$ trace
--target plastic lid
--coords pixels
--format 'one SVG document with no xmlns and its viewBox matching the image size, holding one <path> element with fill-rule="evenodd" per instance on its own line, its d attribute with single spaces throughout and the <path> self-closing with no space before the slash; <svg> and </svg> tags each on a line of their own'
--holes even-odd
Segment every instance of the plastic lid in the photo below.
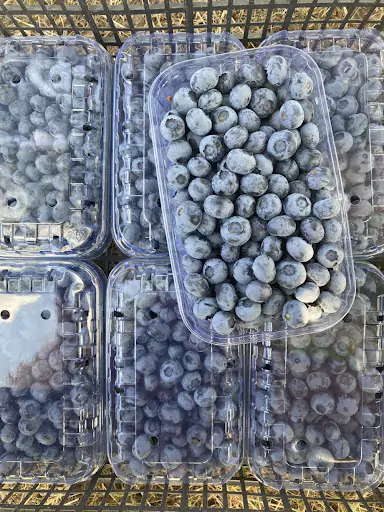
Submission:
<svg viewBox="0 0 384 512">
<path fill-rule="evenodd" d="M 366 491 L 380 484 L 383 477 L 383 456 L 382 445 L 383 361 L 382 342 L 384 275 L 373 265 L 358 262 L 356 266 L 357 295 L 349 314 L 333 328 L 311 336 L 293 337 L 254 347 L 254 370 L 252 384 L 252 405 L 250 409 L 250 464 L 257 477 L 273 488 L 347 491 L 352 490 Z"/>
<path fill-rule="evenodd" d="M 48 262 L 32 264 L 0 264 L 0 480 L 29 483 L 46 482 L 72 484 L 89 477 L 104 463 L 102 361 L 103 354 L 101 345 L 103 320 L 102 285 L 100 276 L 95 267 L 82 263 L 77 264 Z"/>
<path fill-rule="evenodd" d="M 0 40 L 0 171 L 2 191 L 0 205 L 0 256 L 35 257 L 94 256 L 104 250 L 108 232 L 108 171 L 109 155 L 111 64 L 109 54 L 94 41 L 76 35 L 76 37 L 38 37 L 8 38 Z"/>
<path fill-rule="evenodd" d="M 232 52 L 245 48 L 236 37 L 224 32 L 219 34 L 199 33 L 156 34 L 138 33 L 128 39 L 120 49 L 115 62 L 114 115 L 114 154 L 113 163 L 114 167 L 113 230 L 114 239 L 121 250 L 125 253 L 164 256 L 168 251 L 162 220 L 160 199 L 157 182 L 152 143 L 149 131 L 148 106 L 148 95 L 150 86 L 159 73 L 168 68 L 174 63 L 206 55 Z"/>
<path fill-rule="evenodd" d="M 169 263 L 159 260 L 159 263 L 144 263 L 137 260 L 129 260 L 118 265 L 109 277 L 107 297 L 107 337 L 109 362 L 107 391 L 108 395 L 108 456 L 117 476 L 127 483 L 225 482 L 238 470 L 242 456 L 243 386 L 242 363 L 238 349 L 229 347 L 214 348 L 191 335 L 181 320 L 174 291 L 173 280 Z"/>
<path fill-rule="evenodd" d="M 329 102 L 332 127 L 335 134 L 339 132 L 347 132 L 336 145 L 349 211 L 350 230 L 354 254 L 373 257 L 384 252 L 383 212 L 384 198 L 383 174 L 384 168 L 384 74 L 383 70 L 384 48 L 384 41 L 380 32 L 372 29 L 342 29 L 344 30 L 286 31 L 278 32 L 263 42 L 262 46 L 276 43 L 281 44 L 288 44 L 310 52 L 322 71 L 326 91 L 329 95 L 336 96 L 331 84 L 335 82 L 333 75 L 342 77 L 339 82 L 344 81 L 348 87 L 343 96 Z"/>
<path fill-rule="evenodd" d="M 213 58 L 205 57 L 196 62 L 181 62 L 163 72 L 156 80 L 151 88 L 150 105 L 150 116 L 152 125 L 157 169 L 164 219 L 179 305 L 183 320 L 190 331 L 199 338 L 214 343 L 228 343 L 236 344 L 262 340 L 264 333 L 268 332 L 275 339 L 287 334 L 300 335 L 322 331 L 337 323 L 348 311 L 353 301 L 355 292 L 354 287 L 352 254 L 344 205 L 344 196 L 340 173 L 337 163 L 335 148 L 326 107 L 326 100 L 319 70 L 312 59 L 298 49 L 282 45 L 249 50 L 232 54 L 217 55 Z M 271 56 L 282 55 L 293 71 L 303 71 L 311 77 L 313 84 L 313 91 L 309 97 L 314 110 L 313 121 L 319 128 L 320 142 L 317 148 L 322 154 L 322 164 L 331 170 L 335 185 L 331 198 L 340 203 L 340 213 L 336 218 L 340 225 L 340 239 L 336 238 L 336 246 L 344 251 L 344 259 L 339 268 L 346 278 L 346 288 L 340 296 L 340 309 L 335 313 L 330 314 L 322 313 L 320 319 L 307 324 L 303 327 L 290 328 L 282 318 L 281 310 L 274 316 L 264 312 L 253 322 L 243 322 L 233 315 L 224 317 L 223 325 L 228 320 L 229 329 L 234 328 L 230 335 L 219 334 L 213 329 L 211 320 L 200 320 L 194 315 L 193 308 L 196 299 L 187 293 L 185 282 L 187 274 L 183 259 L 187 252 L 183 242 L 189 237 L 179 235 L 176 219 L 176 211 L 179 205 L 178 216 L 183 214 L 182 205 L 192 200 L 187 189 L 183 189 L 181 198 L 168 186 L 167 171 L 172 166 L 167 157 L 168 142 L 161 136 L 159 127 L 166 113 L 170 110 L 172 105 L 168 100 L 181 87 L 189 87 L 189 79 L 196 70 L 207 66 L 215 68 L 219 73 L 236 70 L 243 64 L 265 63 Z M 203 265 L 208 258 L 222 258 L 221 250 L 223 243 L 219 218 L 214 233 L 204 238 L 197 230 L 191 234 L 197 234 L 195 256 Z M 260 242 L 267 236 L 265 226 L 256 215 L 249 220 L 255 223 L 251 229 L 251 242 L 256 242 L 256 247 L 260 252 Z M 244 287 L 253 279 L 242 270 L 244 279 L 236 280 L 231 278 L 232 263 L 223 266 L 228 270 L 229 278 L 225 281 L 235 286 L 238 299 L 245 296 Z M 206 283 L 209 288 L 207 297 L 214 297 L 218 290 Z M 207 245 L 211 251 L 207 258 L 200 257 Z M 292 290 L 284 288 L 282 292 L 292 298 Z M 190 239 L 192 250 L 195 242 L 192 235 Z M 249 261 L 247 254 L 239 254 Z M 223 317 L 229 313 L 218 311 Z M 217 170 L 214 162 L 212 174 Z M 263 118 L 264 123 L 271 122 Z M 185 214 L 188 219 L 188 207 Z M 318 243 L 317 248 L 321 247 L 325 247 Z"/>
</svg>

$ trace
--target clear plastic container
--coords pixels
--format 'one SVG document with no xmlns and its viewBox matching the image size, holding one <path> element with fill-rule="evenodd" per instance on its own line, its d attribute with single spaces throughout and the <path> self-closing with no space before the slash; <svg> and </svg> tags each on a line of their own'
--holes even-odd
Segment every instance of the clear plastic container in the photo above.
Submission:
<svg viewBox="0 0 384 512">
<path fill-rule="evenodd" d="M 294 335 L 311 334 L 331 327 L 343 318 L 350 308 L 355 296 L 352 256 L 342 183 L 336 155 L 321 76 L 318 68 L 310 56 L 298 49 L 281 45 L 217 56 L 211 58 L 205 57 L 194 63 L 180 63 L 167 70 L 155 80 L 150 93 L 150 118 L 153 131 L 156 162 L 164 221 L 180 310 L 183 320 L 190 331 L 201 339 L 215 344 L 228 342 L 234 344 L 261 340 L 265 331 L 273 338 L 279 338 L 287 334 Z M 298 71 L 305 71 L 313 80 L 313 91 L 310 97 L 314 108 L 313 121 L 319 127 L 320 142 L 316 149 L 321 151 L 323 158 L 322 164 L 331 169 L 335 182 L 335 188 L 332 192 L 334 198 L 340 202 L 340 212 L 336 219 L 342 224 L 342 234 L 338 243 L 346 255 L 339 269 L 346 275 L 346 289 L 340 296 L 342 300 L 338 311 L 327 316 L 323 315 L 319 320 L 297 328 L 288 327 L 282 319 L 281 312 L 274 316 L 261 314 L 251 329 L 244 327 L 245 322 L 236 321 L 236 327 L 229 336 L 221 335 L 214 331 L 209 320 L 199 320 L 193 313 L 194 299 L 187 293 L 184 283 L 186 272 L 182 263 L 183 258 L 186 253 L 181 236 L 177 233 L 176 220 L 177 205 L 174 200 L 174 195 L 167 185 L 167 171 L 171 164 L 167 158 L 166 151 L 169 143 L 162 138 L 159 127 L 164 115 L 172 108 L 169 100 L 180 87 L 189 86 L 189 78 L 194 71 L 205 66 L 211 66 L 220 72 L 237 70 L 241 64 L 256 62 L 261 64 L 274 55 L 282 55 L 288 62 L 291 69 Z M 211 254 L 217 258 L 223 240 L 213 239 L 214 249 Z M 244 290 L 241 286 L 237 288 L 240 297 L 244 297 Z"/>
<path fill-rule="evenodd" d="M 253 372 L 251 383 L 252 404 L 250 410 L 248 462 L 254 473 L 264 484 L 279 489 L 294 489 L 352 491 L 364 492 L 381 484 L 384 474 L 383 429 L 382 413 L 383 401 L 383 319 L 384 275 L 372 264 L 357 262 L 356 269 L 357 296 L 349 314 L 334 328 L 312 336 L 293 337 L 272 342 L 266 338 L 263 345 L 255 346 L 252 360 Z"/>
<path fill-rule="evenodd" d="M 90 477 L 103 465 L 105 458 L 104 415 L 103 395 L 104 385 L 103 362 L 103 279 L 99 270 L 93 265 L 84 263 L 67 262 L 18 262 L 0 265 L 0 480 L 9 482 L 32 483 L 60 483 L 70 485 Z"/>
<path fill-rule="evenodd" d="M 346 153 L 344 148 L 337 148 L 349 212 L 351 238 L 354 254 L 366 257 L 374 257 L 384 252 L 384 219 L 383 215 L 384 195 L 384 130 L 383 126 L 384 116 L 384 40 L 381 32 L 371 29 L 359 30 L 355 29 L 327 30 L 313 31 L 280 31 L 263 42 L 262 46 L 273 44 L 288 44 L 314 54 L 316 61 L 323 70 L 325 82 L 329 81 L 329 73 L 339 73 L 342 62 L 333 66 L 337 60 L 331 61 L 336 52 L 347 58 L 351 58 L 358 66 L 358 72 L 355 76 L 348 70 L 349 89 L 345 95 L 357 97 L 358 102 L 353 110 L 368 117 L 361 122 L 351 128 L 346 116 L 344 122 L 337 117 L 331 120 L 335 134 L 344 128 L 347 132 L 352 129 L 354 134 L 352 147 Z M 338 106 L 343 100 L 343 96 L 336 105 Z"/>
<path fill-rule="evenodd" d="M 106 245 L 109 229 L 108 217 L 111 102 L 111 60 L 107 51 L 94 41 L 83 37 L 38 37 L 6 38 L 0 40 L 0 171 L 1 181 L 0 224 L 0 258 L 51 257 L 93 257 L 103 251 Z"/>
<path fill-rule="evenodd" d="M 201 33 L 192 34 L 184 33 L 170 34 L 160 33 L 137 33 L 127 40 L 121 48 L 116 58 L 115 67 L 113 144 L 113 234 L 118 247 L 127 254 L 164 256 L 168 251 L 162 220 L 152 143 L 149 135 L 148 96 L 150 86 L 159 73 L 174 63 L 210 54 L 233 52 L 244 48 L 240 41 L 228 33 L 215 34 Z"/>
<path fill-rule="evenodd" d="M 242 424 L 245 409 L 243 393 L 242 361 L 241 352 L 238 348 L 212 346 L 196 339 L 187 329 L 181 320 L 176 299 L 171 269 L 168 261 L 159 259 L 157 263 L 134 259 L 120 263 L 109 276 L 107 295 L 107 345 L 108 369 L 107 388 L 108 456 L 116 475 L 125 482 L 132 484 L 145 483 L 224 483 L 236 473 L 242 461 Z"/>
</svg>

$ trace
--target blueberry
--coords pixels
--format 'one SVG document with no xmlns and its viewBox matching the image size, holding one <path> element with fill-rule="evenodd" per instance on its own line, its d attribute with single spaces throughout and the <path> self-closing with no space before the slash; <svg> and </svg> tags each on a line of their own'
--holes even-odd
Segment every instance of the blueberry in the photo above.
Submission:
<svg viewBox="0 0 384 512">
<path fill-rule="evenodd" d="M 184 241 L 184 246 L 187 254 L 194 258 L 199 259 L 206 259 L 211 253 L 211 247 L 208 241 L 204 237 L 196 235 L 189 235 Z"/>
<path fill-rule="evenodd" d="M 204 201 L 204 211 L 214 218 L 221 219 L 227 219 L 233 214 L 234 210 L 234 206 L 232 201 L 227 197 L 221 197 L 214 195 L 209 195 Z"/>
<path fill-rule="evenodd" d="M 217 88 L 221 93 L 226 94 L 230 92 L 236 84 L 236 75 L 234 71 L 224 71 L 219 77 Z"/>
<path fill-rule="evenodd" d="M 356 114 L 359 110 L 359 106 L 358 102 L 356 98 L 348 94 L 336 100 L 336 115 L 342 116 L 347 119 L 351 116 Z M 333 123 L 332 126 L 333 128 Z"/>
<path fill-rule="evenodd" d="M 229 312 L 223 311 L 219 311 L 212 317 L 212 326 L 215 331 L 219 334 L 225 336 L 230 334 L 234 330 L 236 326 L 236 322 L 234 316 Z"/>
<path fill-rule="evenodd" d="M 225 148 L 222 137 L 215 135 L 208 135 L 201 140 L 199 147 L 200 153 L 210 162 L 217 162 L 221 160 L 224 156 L 225 152 Z"/>
<path fill-rule="evenodd" d="M 201 375 L 198 371 L 194 371 L 192 372 L 186 372 L 183 377 L 181 381 L 181 384 L 184 390 L 188 392 L 192 392 L 196 390 L 201 385 L 202 381 Z"/>
<path fill-rule="evenodd" d="M 344 258 L 344 253 L 342 249 L 336 245 L 332 244 L 323 244 L 317 251 L 315 256 L 317 260 L 323 267 L 330 268 L 334 268 L 341 264 Z"/>
<path fill-rule="evenodd" d="M 291 131 L 287 130 L 282 130 L 272 134 L 269 139 L 267 145 L 267 152 L 272 156 L 278 160 L 281 161 L 290 159 L 296 152 L 298 148 L 297 141 L 295 135 Z"/>
<path fill-rule="evenodd" d="M 52 427 L 49 423 L 43 423 L 36 434 L 35 435 L 35 439 L 41 444 L 45 446 L 49 446 L 54 445 L 57 439 L 57 433 L 56 429 Z"/>
<path fill-rule="evenodd" d="M 252 196 L 261 196 L 267 191 L 268 187 L 268 183 L 267 179 L 263 176 L 255 173 L 250 174 L 242 177 L 240 183 L 240 189 L 244 194 L 248 194 Z"/>
<path fill-rule="evenodd" d="M 176 213 L 176 224 L 177 228 L 182 234 L 186 234 L 194 232 L 199 226 L 202 220 L 203 214 L 202 210 L 198 205 L 191 201 L 185 201 L 177 208 Z"/>
<path fill-rule="evenodd" d="M 159 372 L 160 372 L 160 377 L 161 381 L 167 384 L 173 385 L 181 381 L 184 373 L 184 370 L 180 362 L 174 359 L 171 359 L 166 361 L 161 364 Z"/>
<path fill-rule="evenodd" d="M 221 106 L 214 110 L 211 115 L 212 122 L 214 131 L 220 134 L 225 134 L 228 130 L 236 125 L 238 121 L 238 117 L 235 111 L 231 108 L 227 106 Z"/>
<path fill-rule="evenodd" d="M 310 404 L 312 409 L 318 414 L 322 416 L 324 415 L 328 415 L 334 411 L 335 407 L 335 401 L 332 395 L 326 392 L 318 392 L 313 394 L 310 400 Z"/>
<path fill-rule="evenodd" d="M 286 215 L 290 216 L 293 220 L 302 220 L 305 218 L 310 216 L 311 210 L 311 200 L 302 194 L 294 193 L 287 196 L 284 201 L 283 206 L 284 211 Z"/>
<path fill-rule="evenodd" d="M 251 99 L 252 91 L 248 85 L 244 83 L 240 83 L 231 90 L 229 94 L 229 101 L 231 106 L 236 110 L 241 110 L 247 107 Z"/>
<path fill-rule="evenodd" d="M 171 141 L 167 149 L 167 158 L 173 163 L 186 163 L 192 155 L 192 149 L 190 144 L 186 140 L 180 139 L 179 140 Z"/>
<path fill-rule="evenodd" d="M 268 192 L 277 195 L 281 199 L 285 198 L 289 192 L 289 183 L 287 179 L 283 176 L 279 174 L 272 174 L 268 179 Z"/>
<path fill-rule="evenodd" d="M 29 420 L 22 418 L 20 419 L 18 423 L 19 432 L 25 435 L 34 435 L 39 430 L 42 423 L 42 419 L 35 417 Z"/>
<path fill-rule="evenodd" d="M 296 230 L 296 224 L 294 220 L 290 216 L 286 215 L 280 215 L 272 219 L 268 222 L 267 227 L 268 233 L 275 236 L 282 237 L 288 237 L 292 235 Z"/>
<path fill-rule="evenodd" d="M 235 214 L 241 217 L 248 218 L 252 217 L 255 213 L 256 209 L 256 202 L 255 198 L 251 195 L 247 194 L 242 194 L 237 197 L 235 204 Z"/>
<path fill-rule="evenodd" d="M 311 282 L 307 282 L 302 285 L 296 289 L 295 294 L 296 299 L 307 304 L 311 304 L 317 300 L 320 294 L 320 290 L 316 283 Z"/>
<path fill-rule="evenodd" d="M 254 111 L 248 108 L 243 108 L 238 113 L 238 124 L 246 129 L 250 134 L 258 131 L 261 123 L 260 119 Z"/>
<path fill-rule="evenodd" d="M 313 217 L 309 217 L 301 221 L 300 226 L 300 231 L 304 239 L 308 242 L 312 244 L 319 243 L 323 239 L 325 235 L 325 231 L 321 221 Z"/>
<path fill-rule="evenodd" d="M 242 147 L 246 142 L 248 138 L 248 130 L 242 126 L 236 125 L 228 130 L 224 135 L 224 142 L 228 149 L 238 149 Z"/>
<path fill-rule="evenodd" d="M 234 309 L 237 301 L 237 294 L 235 289 L 233 285 L 229 283 L 224 283 L 217 286 L 216 289 L 216 300 L 218 305 L 221 310 L 230 312 Z"/>
<path fill-rule="evenodd" d="M 212 122 L 209 116 L 202 110 L 198 108 L 194 108 L 189 110 L 186 116 L 186 123 L 188 127 L 191 131 L 197 135 L 201 136 L 205 136 L 211 131 L 212 127 Z"/>
<path fill-rule="evenodd" d="M 265 194 L 258 199 L 256 206 L 256 212 L 259 217 L 264 220 L 268 221 L 279 215 L 282 209 L 282 205 L 279 197 L 275 194 Z"/>
<path fill-rule="evenodd" d="M 315 168 L 320 166 L 323 160 L 323 156 L 321 152 L 315 149 L 303 149 L 298 151 L 295 156 L 295 160 L 297 164 L 302 171 L 306 171 L 308 172 Z"/>
<path fill-rule="evenodd" d="M 198 107 L 208 114 L 217 108 L 222 105 L 222 93 L 218 90 L 214 89 L 210 89 L 201 95 L 198 100 Z M 220 79 L 222 75 L 220 75 L 218 85 L 220 85 Z"/>
<path fill-rule="evenodd" d="M 368 126 L 368 120 L 367 116 L 363 113 L 356 113 L 352 115 L 347 119 L 347 124 L 346 128 L 347 132 L 354 137 L 357 137 L 364 134 Z"/>
<path fill-rule="evenodd" d="M 202 272 L 208 283 L 215 285 L 225 282 L 227 278 L 228 274 L 228 270 L 227 266 L 224 261 L 218 258 L 213 258 L 207 260 L 204 265 Z"/>
<path fill-rule="evenodd" d="M 237 175 L 233 172 L 224 170 L 220 170 L 213 176 L 212 181 L 212 188 L 215 194 L 222 196 L 230 196 L 236 193 L 239 187 L 239 179 Z M 206 198 L 202 199 L 205 200 Z"/>
<path fill-rule="evenodd" d="M 297 129 L 303 124 L 304 120 L 304 111 L 302 107 L 298 101 L 292 100 L 288 100 L 281 106 L 280 111 L 280 119 L 282 124 L 284 128 L 291 129 Z"/>
<path fill-rule="evenodd" d="M 192 176 L 203 178 L 208 176 L 212 170 L 211 165 L 204 157 L 200 155 L 196 155 L 189 160 L 187 164 L 187 168 Z"/>
<path fill-rule="evenodd" d="M 180 116 L 170 113 L 168 113 L 161 122 L 160 127 L 160 132 L 164 139 L 168 141 L 171 141 L 180 139 L 184 136 L 185 132 L 185 125 L 183 120 Z"/>
<path fill-rule="evenodd" d="M 235 308 L 236 315 L 241 320 L 245 322 L 249 322 L 255 320 L 260 317 L 261 311 L 261 305 L 247 298 L 241 298 L 238 302 Z"/>
<path fill-rule="evenodd" d="M 306 269 L 302 263 L 294 261 L 282 261 L 277 264 L 276 269 L 276 277 L 277 283 L 281 286 L 285 288 L 295 288 L 301 285 L 305 282 L 307 275 Z"/>
<path fill-rule="evenodd" d="M 252 281 L 246 286 L 245 293 L 248 298 L 252 301 L 258 303 L 262 303 L 268 300 L 272 295 L 273 290 L 269 284 L 263 282 L 257 281 Z"/>
<path fill-rule="evenodd" d="M 254 156 L 241 149 L 233 149 L 228 153 L 227 157 L 226 164 L 229 170 L 233 172 L 238 174 L 245 175 L 250 174 L 256 167 L 256 161 Z"/>
<path fill-rule="evenodd" d="M 314 256 L 314 251 L 310 243 L 306 242 L 306 241 L 299 237 L 291 237 L 286 244 L 286 249 L 290 256 L 297 261 L 306 262 L 310 260 Z"/>
<path fill-rule="evenodd" d="M 2 428 L 0 432 L 0 437 L 1 441 L 5 444 L 9 444 L 14 442 L 17 438 L 19 434 L 18 428 L 15 425 L 7 424 L 2 427 Z"/>
<path fill-rule="evenodd" d="M 189 184 L 188 188 L 188 192 L 192 199 L 196 202 L 203 202 L 208 196 L 212 194 L 212 187 L 210 181 L 206 179 L 202 178 L 194 178 Z"/>
<path fill-rule="evenodd" d="M 182 87 L 176 91 L 172 99 L 172 108 L 181 114 L 186 115 L 191 108 L 197 108 L 197 99 L 195 93 L 190 89 L 186 87 Z"/>
<path fill-rule="evenodd" d="M 277 102 L 277 98 L 274 92 L 269 89 L 265 88 L 261 88 L 259 89 L 255 89 L 252 94 L 250 105 L 253 111 L 257 114 L 259 118 L 265 118 L 272 114 L 276 110 Z"/>
<path fill-rule="evenodd" d="M 290 182 L 293 181 L 297 179 L 299 175 L 299 169 L 295 161 L 290 159 L 285 159 L 287 160 L 280 161 L 276 163 L 275 170 L 276 173 L 281 175 L 285 177 L 289 183 Z"/>
<path fill-rule="evenodd" d="M 340 223 L 337 219 L 331 219 L 329 220 L 325 220 L 323 223 L 325 233 L 324 240 L 325 241 L 330 243 L 339 242 L 341 238 L 342 232 L 342 227 Z"/>
<path fill-rule="evenodd" d="M 39 417 L 40 413 L 40 403 L 34 400 L 27 400 L 22 402 L 22 404 L 19 409 L 19 413 L 21 417 L 27 420 Z"/>
<path fill-rule="evenodd" d="M 204 67 L 197 70 L 192 76 L 190 80 L 190 85 L 192 90 L 197 94 L 201 94 L 211 89 L 214 89 L 218 83 L 219 79 L 219 75 L 215 69 L 210 67 Z"/>
<path fill-rule="evenodd" d="M 346 153 L 352 149 L 353 145 L 353 138 L 351 134 L 346 131 L 342 132 L 339 132 L 334 134 L 334 140 L 337 152 L 342 155 Z"/>
<path fill-rule="evenodd" d="M 200 407 L 210 407 L 215 403 L 217 396 L 216 390 L 211 386 L 205 385 L 201 385 L 194 393 L 194 399 L 196 404 Z"/>
<path fill-rule="evenodd" d="M 242 64 L 239 68 L 237 72 L 237 81 L 240 83 L 247 84 L 248 86 L 253 88 L 262 86 L 265 82 L 265 73 L 263 67 L 258 63 L 254 63 L 253 65 L 249 64 Z"/>
<path fill-rule="evenodd" d="M 336 313 L 341 307 L 341 299 L 332 293 L 327 291 L 322 291 L 320 294 L 317 304 L 322 308 L 325 313 Z"/>
<path fill-rule="evenodd" d="M 288 76 L 288 64 L 284 57 L 277 55 L 273 55 L 268 61 L 266 66 L 267 76 L 269 83 L 275 86 L 280 86 L 284 83 Z"/>
<path fill-rule="evenodd" d="M 272 236 L 268 236 L 262 241 L 261 248 L 262 253 L 268 256 L 275 262 L 279 261 L 282 258 L 283 254 L 282 239 Z"/>
<path fill-rule="evenodd" d="M 337 76 L 330 79 L 324 84 L 326 95 L 335 100 L 339 99 L 346 95 L 348 91 L 349 85 L 349 79 L 345 77 L 341 76 Z"/>
</svg>

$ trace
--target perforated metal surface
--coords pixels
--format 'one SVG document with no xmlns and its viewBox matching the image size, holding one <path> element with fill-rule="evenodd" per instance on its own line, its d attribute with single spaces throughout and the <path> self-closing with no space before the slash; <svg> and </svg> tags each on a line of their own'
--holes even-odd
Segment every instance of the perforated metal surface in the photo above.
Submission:
<svg viewBox="0 0 384 512">
<path fill-rule="evenodd" d="M 367 26 L 383 29 L 384 23 L 380 9 L 383 0 L 347 0 L 343 1 L 321 0 L 316 1 L 290 0 L 221 0 L 195 1 L 121 0 L 23 0 L 3 0 L 0 4 L 0 31 L 4 36 L 17 35 L 44 34 L 51 35 L 68 35 L 79 34 L 92 37 L 115 53 L 127 37 L 136 31 L 152 31 L 161 30 L 166 32 L 183 31 L 228 31 L 242 39 L 245 45 L 258 45 L 268 34 L 284 29 L 289 30 L 331 28 L 359 28 Z"/>
</svg>

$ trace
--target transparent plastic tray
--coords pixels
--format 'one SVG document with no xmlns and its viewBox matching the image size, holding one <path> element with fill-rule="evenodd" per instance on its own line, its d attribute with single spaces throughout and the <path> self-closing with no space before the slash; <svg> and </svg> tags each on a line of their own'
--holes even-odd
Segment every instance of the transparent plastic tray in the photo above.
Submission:
<svg viewBox="0 0 384 512">
<path fill-rule="evenodd" d="M 44 262 L 0 264 L 0 481 L 30 483 L 61 483 L 70 485 L 90 477 L 103 465 L 105 457 L 103 389 L 103 279 L 100 272 L 95 266 L 84 263 L 56 262 L 48 261 Z"/>
<path fill-rule="evenodd" d="M 179 314 L 169 262 L 159 259 L 157 263 L 129 259 L 117 266 L 109 277 L 107 295 L 107 347 L 108 367 L 107 390 L 108 454 L 110 462 L 117 476 L 129 484 L 146 483 L 223 483 L 236 473 L 242 461 L 242 423 L 244 416 L 242 361 L 240 349 L 228 347 L 214 347 L 198 340 L 186 329 Z"/>
<path fill-rule="evenodd" d="M 383 321 L 384 275 L 371 264 L 357 262 L 356 266 L 357 296 L 349 314 L 332 329 L 312 336 L 293 337 L 272 342 L 266 339 L 264 344 L 254 348 L 249 433 L 249 464 L 256 476 L 264 483 L 275 488 L 349 491 L 356 490 L 364 492 L 380 484 L 384 475 L 382 407 L 383 403 Z"/>
<path fill-rule="evenodd" d="M 384 252 L 384 212 L 384 126 L 384 40 L 381 33 L 373 29 L 360 29 L 326 30 L 314 31 L 280 31 L 263 42 L 262 46 L 273 44 L 288 44 L 314 54 L 320 67 L 328 67 L 330 61 L 323 56 L 331 53 L 333 45 L 342 48 L 345 56 L 358 62 L 359 70 L 358 75 L 349 79 L 350 88 L 346 95 L 357 95 L 359 104 L 357 112 L 366 114 L 370 123 L 360 136 L 354 138 L 354 144 L 346 154 L 343 149 L 339 156 L 339 161 L 344 183 L 349 211 L 350 229 L 354 254 L 369 257 L 373 257 Z M 359 160 L 357 153 L 364 150 L 365 160 Z M 327 71 L 332 73 L 335 67 L 330 67 L 323 76 L 326 80 Z M 334 123 L 334 133 L 341 127 Z M 348 130 L 347 120 L 345 129 Z"/>
<path fill-rule="evenodd" d="M 233 52 L 245 48 L 237 38 L 227 33 L 216 34 L 202 33 L 189 34 L 185 33 L 170 34 L 160 33 L 138 33 L 129 38 L 121 48 L 116 58 L 115 69 L 113 143 L 113 233 L 116 243 L 123 252 L 128 254 L 164 256 L 168 251 L 162 220 L 152 143 L 149 133 L 148 104 L 148 94 L 150 86 L 159 73 L 174 63 L 210 54 Z"/>
<path fill-rule="evenodd" d="M 109 195 L 111 60 L 107 52 L 95 41 L 81 37 L 42 37 L 5 38 L 0 40 L 0 163 L 1 188 L 0 215 L 0 257 L 91 257 L 100 253 L 105 249 L 109 227 L 108 221 Z"/>
<path fill-rule="evenodd" d="M 234 344 L 261 340 L 264 332 L 268 331 L 273 338 L 280 338 L 288 333 L 294 335 L 308 334 L 326 329 L 336 324 L 348 312 L 355 295 L 352 256 L 346 212 L 344 208 L 344 194 L 332 134 L 320 72 L 313 60 L 305 53 L 297 49 L 282 45 L 277 45 L 230 54 L 205 57 L 194 63 L 179 63 L 173 66 L 156 79 L 150 91 L 150 118 L 153 131 L 156 162 L 164 221 L 180 310 L 183 320 L 190 331 L 201 339 L 215 344 L 228 342 Z M 347 285 L 342 296 L 342 305 L 337 313 L 324 316 L 318 321 L 300 328 L 289 328 L 282 319 L 281 312 L 274 317 L 261 314 L 259 325 L 251 329 L 239 326 L 228 336 L 219 335 L 213 329 L 209 321 L 199 320 L 193 314 L 193 299 L 187 293 L 183 283 L 186 273 L 182 264 L 182 259 L 186 252 L 176 228 L 176 208 L 171 190 L 167 186 L 166 171 L 171 164 L 166 155 L 168 143 L 161 136 L 159 126 L 164 116 L 171 108 L 171 104 L 168 100 L 180 87 L 189 86 L 188 78 L 197 69 L 207 66 L 212 66 L 221 72 L 236 69 L 242 64 L 254 62 L 262 63 L 273 55 L 283 55 L 292 69 L 305 71 L 312 78 L 314 89 L 310 98 L 314 108 L 313 122 L 320 128 L 320 143 L 317 148 L 323 155 L 323 164 L 333 171 L 336 185 L 334 193 L 340 202 L 341 208 L 338 218 L 344 229 L 339 243 L 346 255 L 340 269 L 345 274 Z M 214 248 L 212 253 L 215 258 L 217 253 Z"/>
</svg>

